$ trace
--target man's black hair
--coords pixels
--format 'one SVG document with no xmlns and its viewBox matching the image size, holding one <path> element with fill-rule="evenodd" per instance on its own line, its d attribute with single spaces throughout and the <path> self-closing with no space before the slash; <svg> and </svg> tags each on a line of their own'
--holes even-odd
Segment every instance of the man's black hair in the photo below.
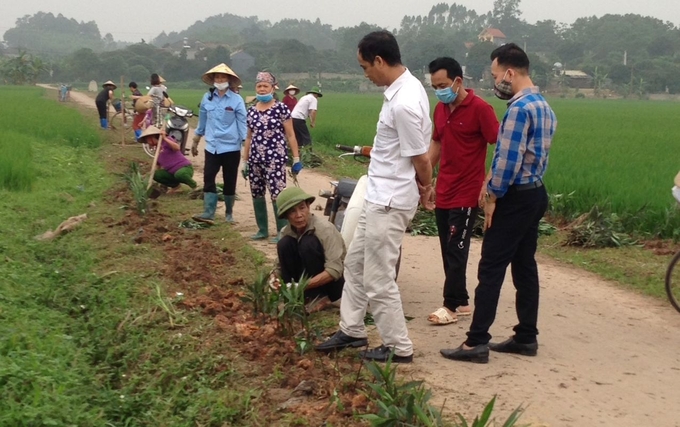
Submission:
<svg viewBox="0 0 680 427">
<path fill-rule="evenodd" d="M 401 56 L 398 44 L 393 34 L 385 30 L 369 33 L 361 39 L 358 45 L 358 49 L 362 59 L 367 62 L 373 64 L 376 57 L 380 57 L 390 66 L 401 65 Z"/>
<path fill-rule="evenodd" d="M 138 87 L 137 83 L 133 81 L 129 83 L 129 88 L 137 89 Z"/>
<path fill-rule="evenodd" d="M 433 74 L 440 70 L 444 69 L 447 73 L 447 77 L 452 80 L 458 77 L 463 78 L 463 73 L 461 65 L 454 59 L 450 57 L 439 57 L 432 61 L 429 65 L 429 70 L 430 74 Z"/>
<path fill-rule="evenodd" d="M 530 62 L 527 55 L 519 46 L 514 43 L 509 43 L 501 46 L 492 51 L 490 58 L 493 62 L 494 58 L 500 66 L 520 69 L 528 71 L 530 66 Z"/>
</svg>

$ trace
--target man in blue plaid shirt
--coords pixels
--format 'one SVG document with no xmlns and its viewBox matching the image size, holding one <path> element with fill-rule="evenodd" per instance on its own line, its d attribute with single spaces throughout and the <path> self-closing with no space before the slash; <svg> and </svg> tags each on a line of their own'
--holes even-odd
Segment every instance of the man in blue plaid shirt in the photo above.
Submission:
<svg viewBox="0 0 680 427">
<path fill-rule="evenodd" d="M 537 243 L 539 222 L 547 209 L 548 197 L 542 179 L 548 165 L 548 156 L 557 121 L 554 113 L 529 76 L 529 60 L 525 52 L 513 42 L 495 49 L 491 55 L 491 73 L 495 80 L 494 91 L 497 97 L 508 101 L 508 108 L 501 124 L 492 165 L 480 195 L 480 202 L 485 214 L 485 232 L 478 275 L 479 284 L 475 291 L 474 313 L 467 340 L 457 348 L 440 350 L 443 356 L 450 359 L 480 363 L 488 363 L 489 350 L 531 356 L 537 355 L 537 320 L 539 300 L 539 282 L 535 254 Z M 509 264 L 516 293 L 516 309 L 519 322 L 514 328 L 515 335 L 502 343 L 489 343 L 491 336 L 488 331 L 495 319 L 501 287 Z"/>
</svg>

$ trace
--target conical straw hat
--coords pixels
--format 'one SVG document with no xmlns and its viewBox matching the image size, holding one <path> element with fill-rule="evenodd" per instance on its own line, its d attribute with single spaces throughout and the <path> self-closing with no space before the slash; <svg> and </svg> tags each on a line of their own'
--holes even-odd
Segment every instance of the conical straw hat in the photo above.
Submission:
<svg viewBox="0 0 680 427">
<path fill-rule="evenodd" d="M 117 85 L 110 80 L 109 80 L 104 83 L 103 83 L 102 87 L 107 86 L 105 85 L 109 85 L 113 86 L 113 89 L 116 89 L 117 87 Z"/>
<path fill-rule="evenodd" d="M 157 127 L 153 126 L 148 126 L 140 136 L 139 138 L 142 142 L 147 136 L 156 135 L 160 135 L 161 132 Z"/>
<path fill-rule="evenodd" d="M 292 84 L 290 85 L 284 89 L 284 93 L 285 91 L 286 93 L 290 90 L 294 90 L 296 95 L 300 93 L 300 89 Z"/>
<path fill-rule="evenodd" d="M 236 82 L 229 82 L 235 86 L 241 85 L 241 80 L 235 72 L 225 64 L 221 63 L 208 71 L 202 76 L 202 81 L 209 85 L 214 85 L 214 74 L 219 73 L 226 74 L 236 79 Z"/>
</svg>

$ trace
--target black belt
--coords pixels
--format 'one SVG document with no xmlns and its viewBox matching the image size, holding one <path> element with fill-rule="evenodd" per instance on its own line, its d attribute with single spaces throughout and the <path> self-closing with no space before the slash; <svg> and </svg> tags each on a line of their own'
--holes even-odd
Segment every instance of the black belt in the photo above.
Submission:
<svg viewBox="0 0 680 427">
<path fill-rule="evenodd" d="M 515 185 L 510 186 L 509 190 L 516 191 L 522 191 L 539 188 L 543 186 L 543 182 L 541 180 L 537 180 L 537 181 L 531 183 Z"/>
</svg>

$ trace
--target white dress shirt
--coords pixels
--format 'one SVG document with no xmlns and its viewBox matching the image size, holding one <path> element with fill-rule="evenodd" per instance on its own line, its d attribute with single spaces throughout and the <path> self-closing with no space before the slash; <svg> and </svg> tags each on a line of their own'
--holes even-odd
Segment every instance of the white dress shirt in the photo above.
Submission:
<svg viewBox="0 0 680 427">
<path fill-rule="evenodd" d="M 380 114 L 369 165 L 367 190 L 365 199 L 369 202 L 398 209 L 409 210 L 417 206 L 420 198 L 416 180 L 416 172 L 411 157 L 427 153 L 432 132 L 432 124 L 430 118 L 430 106 L 426 91 L 420 81 L 407 70 L 385 90 L 383 104 Z"/>
</svg>

